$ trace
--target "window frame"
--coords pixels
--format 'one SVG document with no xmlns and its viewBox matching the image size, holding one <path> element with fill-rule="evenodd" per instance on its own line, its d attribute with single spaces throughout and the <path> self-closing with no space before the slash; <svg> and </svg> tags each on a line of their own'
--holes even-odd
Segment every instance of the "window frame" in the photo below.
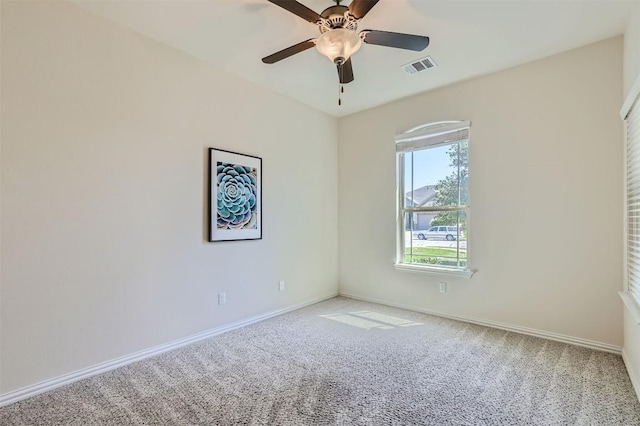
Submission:
<svg viewBox="0 0 640 426">
<path fill-rule="evenodd" d="M 630 265 L 630 259 L 629 240 L 631 235 L 629 231 L 629 191 L 630 175 L 640 172 L 640 162 L 636 159 L 633 165 L 633 171 L 630 171 L 630 164 L 629 152 L 633 149 L 635 156 L 640 150 L 640 75 L 631 90 L 620 112 L 620 115 L 624 122 L 624 223 L 624 291 L 618 292 L 627 309 L 637 324 L 640 324 L 640 283 L 640 279 L 632 285 L 637 288 L 635 296 L 631 288 L 632 286 L 630 280 L 630 269 L 635 268 L 637 277 L 638 262 L 634 265 Z M 635 131 L 636 138 L 632 142 L 629 130 L 629 120 L 636 120 L 632 122 L 639 127 Z M 633 142 L 635 149 L 630 147 Z M 634 182 L 637 188 L 637 182 Z M 640 231 L 636 235 L 640 235 Z"/>
<path fill-rule="evenodd" d="M 460 205 L 441 207 L 431 206 L 412 208 L 408 211 L 404 204 L 406 192 L 404 186 L 405 164 L 404 158 L 406 153 L 429 149 L 441 146 L 449 146 L 467 139 L 467 149 L 468 173 L 470 173 L 469 148 L 469 143 L 471 136 L 471 123 L 467 121 L 445 121 L 441 122 L 430 123 L 416 127 L 396 137 L 396 190 L 397 194 L 396 203 L 396 251 L 395 268 L 403 271 L 450 276 L 457 276 L 469 278 L 474 274 L 471 268 L 471 259 L 469 241 L 471 218 L 471 193 L 467 186 L 467 203 L 464 207 Z M 467 220 L 466 238 L 467 242 L 466 267 L 449 267 L 405 262 L 405 245 L 406 227 L 405 218 L 407 212 L 411 213 L 423 211 L 460 211 L 466 214 Z M 465 138 L 459 136 L 461 131 L 467 133 Z"/>
</svg>

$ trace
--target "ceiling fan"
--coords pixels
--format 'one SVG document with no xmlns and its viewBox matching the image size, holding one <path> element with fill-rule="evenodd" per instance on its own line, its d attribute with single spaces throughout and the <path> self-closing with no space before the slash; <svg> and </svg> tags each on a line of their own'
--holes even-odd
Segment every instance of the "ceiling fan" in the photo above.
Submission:
<svg viewBox="0 0 640 426">
<path fill-rule="evenodd" d="M 353 0 L 348 7 L 340 4 L 342 0 L 333 0 L 337 4 L 327 8 L 319 14 L 295 0 L 267 0 L 270 2 L 318 26 L 321 34 L 318 38 L 306 40 L 263 58 L 262 62 L 272 64 L 315 46 L 320 53 L 328 57 L 337 67 L 340 83 L 345 84 L 354 80 L 351 56 L 361 47 L 362 43 L 419 51 L 424 50 L 429 44 L 429 37 L 416 35 L 366 29 L 358 33 L 356 32 L 359 21 L 377 4 L 379 0 Z"/>
</svg>

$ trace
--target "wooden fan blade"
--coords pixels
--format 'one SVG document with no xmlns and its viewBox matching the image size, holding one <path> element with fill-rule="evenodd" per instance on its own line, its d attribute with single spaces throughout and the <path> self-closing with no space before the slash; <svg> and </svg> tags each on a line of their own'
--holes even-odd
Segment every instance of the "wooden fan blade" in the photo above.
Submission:
<svg viewBox="0 0 640 426">
<path fill-rule="evenodd" d="M 350 57 L 344 64 L 337 66 L 340 83 L 344 84 L 352 82 L 354 79 L 354 77 L 351 59 Z"/>
<path fill-rule="evenodd" d="M 377 4 L 379 0 L 353 0 L 349 6 L 349 12 L 357 19 L 361 19 Z"/>
<path fill-rule="evenodd" d="M 262 62 L 268 64 L 272 64 L 279 61 L 287 58 L 295 54 L 299 53 L 308 49 L 315 46 L 314 39 L 309 39 L 275 53 L 266 57 L 262 58 Z"/>
<path fill-rule="evenodd" d="M 404 49 L 416 51 L 424 50 L 429 44 L 429 37 L 400 33 L 372 30 L 363 30 L 364 36 L 363 42 L 370 44 Z"/>
<path fill-rule="evenodd" d="M 295 0 L 267 0 L 270 2 L 312 23 L 317 23 L 322 21 L 322 17 L 317 13 L 300 3 Z"/>
</svg>

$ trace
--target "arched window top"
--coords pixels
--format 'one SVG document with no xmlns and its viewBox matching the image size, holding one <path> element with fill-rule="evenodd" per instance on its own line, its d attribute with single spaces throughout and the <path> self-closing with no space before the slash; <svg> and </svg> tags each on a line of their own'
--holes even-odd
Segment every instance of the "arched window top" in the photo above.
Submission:
<svg viewBox="0 0 640 426">
<path fill-rule="evenodd" d="M 468 128 L 469 122 L 461 121 L 440 121 L 431 123 L 423 124 L 408 130 L 402 134 L 407 134 L 417 132 L 422 130 L 431 129 L 435 130 L 436 129 L 441 129 L 452 125 L 461 124 L 465 124 Z"/>
<path fill-rule="evenodd" d="M 442 121 L 440 122 L 430 123 L 416 127 L 395 137 L 397 152 L 406 152 L 445 144 L 449 144 L 454 142 L 464 140 L 469 138 L 470 121 Z"/>
</svg>

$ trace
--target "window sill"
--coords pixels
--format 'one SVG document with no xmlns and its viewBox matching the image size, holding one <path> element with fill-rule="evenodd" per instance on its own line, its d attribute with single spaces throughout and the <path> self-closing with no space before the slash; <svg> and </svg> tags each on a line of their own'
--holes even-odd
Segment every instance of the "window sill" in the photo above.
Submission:
<svg viewBox="0 0 640 426">
<path fill-rule="evenodd" d="M 421 266 L 415 265 L 394 263 L 394 267 L 398 270 L 408 272 L 427 274 L 461 277 L 464 278 L 471 278 L 475 271 L 467 270 L 454 270 L 450 269 L 440 268 L 429 266 Z"/>
<path fill-rule="evenodd" d="M 636 301 L 626 292 L 620 291 L 618 293 L 623 301 L 627 309 L 636 323 L 640 325 L 640 307 Z"/>
</svg>

